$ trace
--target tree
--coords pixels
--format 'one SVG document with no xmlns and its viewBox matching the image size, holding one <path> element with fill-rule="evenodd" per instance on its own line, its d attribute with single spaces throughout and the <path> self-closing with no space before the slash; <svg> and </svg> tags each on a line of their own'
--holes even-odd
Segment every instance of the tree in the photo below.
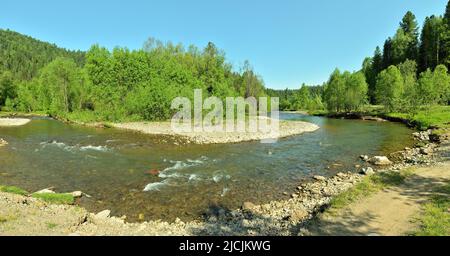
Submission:
<svg viewBox="0 0 450 256">
<path fill-rule="evenodd" d="M 58 58 L 43 68 L 43 69 L 39 78 L 40 85 L 44 92 L 43 94 L 47 96 L 47 101 L 49 104 L 46 108 L 53 114 L 58 115 L 68 113 L 77 109 L 80 105 L 80 96 L 79 92 L 84 90 L 84 84 L 82 84 L 83 80 L 80 76 L 81 72 L 74 61 L 72 59 L 62 58 Z"/>
<path fill-rule="evenodd" d="M 404 85 L 403 78 L 398 68 L 392 65 L 387 69 L 381 72 L 377 78 L 376 91 L 377 101 L 385 107 L 387 111 L 393 111 L 397 109 L 399 105 L 398 103 L 402 96 L 404 92 Z"/>
<path fill-rule="evenodd" d="M 392 39 L 389 37 L 385 42 L 383 48 L 383 55 L 382 66 L 382 70 L 386 69 L 394 63 L 393 61 L 392 44 Z"/>
<path fill-rule="evenodd" d="M 445 65 L 440 64 L 436 67 L 433 73 L 433 81 L 434 89 L 438 95 L 437 102 L 437 103 L 444 104 L 448 104 L 450 101 L 450 77 L 448 74 L 448 70 Z"/>
<path fill-rule="evenodd" d="M 363 105 L 367 103 L 368 84 L 367 84 L 365 76 L 362 72 L 356 72 L 346 77 L 345 100 L 345 103 L 344 103 L 346 111 L 350 112 L 351 111 L 360 109 Z"/>
<path fill-rule="evenodd" d="M 15 82 L 13 78 L 13 74 L 10 71 L 6 71 L 1 74 L 0 75 L 0 110 L 2 106 L 5 106 L 6 102 L 8 99 L 12 99 L 16 97 L 16 91 Z"/>
<path fill-rule="evenodd" d="M 329 80 L 325 88 L 324 95 L 324 97 L 327 109 L 330 111 L 340 112 L 344 108 L 343 99 L 343 93 L 345 89 L 345 81 L 342 77 L 341 72 L 337 68 L 331 75 Z"/>
<path fill-rule="evenodd" d="M 415 16 L 412 12 L 408 11 L 403 18 L 401 24 L 400 22 L 400 27 L 405 34 L 411 40 L 408 40 L 409 42 L 405 55 L 406 59 L 412 60 L 416 60 L 418 55 L 418 42 L 419 32 L 418 23 Z"/>
<path fill-rule="evenodd" d="M 426 17 L 422 31 L 421 38 L 419 61 L 419 70 L 422 71 L 426 70 L 428 68 L 433 69 L 439 64 L 444 62 L 445 58 L 442 56 L 444 51 L 441 47 L 442 43 L 442 39 L 444 28 L 444 24 L 442 18 L 434 16 Z"/>
</svg>

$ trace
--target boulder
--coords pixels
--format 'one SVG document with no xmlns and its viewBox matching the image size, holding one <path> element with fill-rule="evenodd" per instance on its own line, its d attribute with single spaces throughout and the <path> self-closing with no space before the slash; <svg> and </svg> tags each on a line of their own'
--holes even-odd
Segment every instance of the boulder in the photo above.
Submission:
<svg viewBox="0 0 450 256">
<path fill-rule="evenodd" d="M 373 175 L 375 173 L 373 169 L 374 168 L 368 167 L 367 168 L 363 168 L 360 173 L 366 175 Z"/>
<path fill-rule="evenodd" d="M 256 205 L 250 202 L 244 202 L 241 208 L 242 208 L 242 210 L 246 211 L 254 209 L 256 206 Z"/>
<path fill-rule="evenodd" d="M 70 193 L 74 198 L 78 198 L 82 197 L 83 193 L 80 191 L 75 191 Z"/>
<path fill-rule="evenodd" d="M 56 193 L 52 190 L 48 188 L 44 189 L 43 189 L 34 193 L 35 194 L 54 194 Z"/>
<path fill-rule="evenodd" d="M 381 166 L 387 165 L 391 165 L 393 163 L 385 156 L 373 156 L 369 161 L 371 164 Z"/>
</svg>

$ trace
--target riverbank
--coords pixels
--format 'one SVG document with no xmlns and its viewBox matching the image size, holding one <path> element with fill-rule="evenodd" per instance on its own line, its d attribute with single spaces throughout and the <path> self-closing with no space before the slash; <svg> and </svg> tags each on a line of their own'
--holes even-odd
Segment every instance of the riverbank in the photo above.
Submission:
<svg viewBox="0 0 450 256">
<path fill-rule="evenodd" d="M 309 132 L 313 132 L 319 129 L 320 127 L 311 123 L 299 121 L 287 121 L 279 120 L 279 132 L 275 133 L 274 131 L 268 132 L 248 132 L 250 131 L 242 132 L 230 132 L 222 131 L 208 132 L 201 131 L 199 132 L 194 131 L 190 132 L 179 132 L 173 131 L 170 122 L 144 122 L 122 123 L 111 123 L 109 126 L 120 129 L 139 132 L 154 135 L 160 135 L 175 136 L 183 138 L 187 143 L 204 144 L 214 144 L 235 143 L 252 141 L 283 138 L 291 136 L 298 135 Z M 269 118 L 269 126 L 272 121 Z M 249 125 L 247 123 L 243 125 Z"/>
<path fill-rule="evenodd" d="M 399 179 L 400 171 L 415 166 L 421 166 L 425 168 L 437 168 L 448 172 L 448 166 L 439 164 L 442 155 L 448 154 L 448 147 L 443 147 L 434 142 L 430 142 L 428 132 L 422 132 L 416 136 L 418 142 L 416 148 L 408 148 L 400 152 L 396 152 L 388 156 L 395 163 L 386 167 L 374 165 L 370 168 L 361 168 L 356 172 L 343 172 L 329 178 L 319 176 L 315 176 L 313 182 L 299 185 L 296 191 L 291 191 L 291 198 L 287 200 L 275 201 L 261 205 L 255 205 L 250 202 L 244 203 L 240 209 L 233 210 L 220 208 L 214 209 L 201 221 L 184 222 L 177 219 L 175 222 L 153 221 L 138 223 L 126 223 L 126 217 L 110 217 L 108 210 L 95 214 L 76 206 L 66 205 L 56 205 L 31 197 L 0 192 L 0 234 L 7 235 L 151 235 L 244 235 L 248 236 L 261 235 L 287 236 L 294 235 L 305 235 L 305 227 L 319 214 L 333 205 L 333 199 L 364 181 L 370 175 L 386 175 L 395 180 Z M 361 156 L 366 161 L 370 162 L 371 157 Z M 368 195 L 370 191 L 362 191 Z"/>
<path fill-rule="evenodd" d="M 26 124 L 30 122 L 32 120 L 25 118 L 0 118 L 0 127 L 10 127 L 21 126 Z"/>
</svg>

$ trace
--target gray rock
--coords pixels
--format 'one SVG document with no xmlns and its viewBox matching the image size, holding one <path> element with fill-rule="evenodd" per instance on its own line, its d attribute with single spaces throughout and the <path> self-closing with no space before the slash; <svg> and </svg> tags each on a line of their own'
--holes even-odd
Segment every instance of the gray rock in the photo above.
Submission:
<svg viewBox="0 0 450 256">
<path fill-rule="evenodd" d="M 43 189 L 36 192 L 33 194 L 52 194 L 56 193 L 52 190 L 47 188 L 48 189 Z"/>
<path fill-rule="evenodd" d="M 322 176 L 317 175 L 313 177 L 315 180 L 320 181 L 326 181 L 326 178 Z"/>
<path fill-rule="evenodd" d="M 241 208 L 242 208 L 242 210 L 246 211 L 254 209 L 256 206 L 256 205 L 250 202 L 244 202 Z"/>
<path fill-rule="evenodd" d="M 368 167 L 367 168 L 363 168 L 360 173 L 366 175 L 373 175 L 375 173 L 373 169 L 374 168 Z"/>
<path fill-rule="evenodd" d="M 78 198 L 82 197 L 83 193 L 80 191 L 75 191 L 71 193 L 70 193 L 74 198 Z"/>
<path fill-rule="evenodd" d="M 96 214 L 95 217 L 101 219 L 105 219 L 110 217 L 110 215 L 111 211 L 109 210 L 106 210 L 102 211 Z"/>
<path fill-rule="evenodd" d="M 386 165 L 390 165 L 393 163 L 385 156 L 373 156 L 369 161 L 371 164 L 381 166 Z"/>
</svg>

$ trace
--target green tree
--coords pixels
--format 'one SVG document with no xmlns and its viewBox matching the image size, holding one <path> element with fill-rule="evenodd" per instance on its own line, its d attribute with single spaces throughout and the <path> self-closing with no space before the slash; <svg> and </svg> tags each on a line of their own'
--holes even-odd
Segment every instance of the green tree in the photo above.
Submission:
<svg viewBox="0 0 450 256">
<path fill-rule="evenodd" d="M 6 102 L 8 99 L 12 99 L 16 97 L 16 87 L 12 72 L 6 71 L 1 74 L 0 75 L 0 110 L 2 106 L 5 106 Z"/>
<path fill-rule="evenodd" d="M 344 94 L 345 103 L 344 103 L 346 111 L 351 112 L 349 111 L 359 110 L 363 105 L 367 103 L 368 87 L 365 76 L 362 72 L 357 72 L 350 74 L 346 77 L 345 96 Z"/>
<path fill-rule="evenodd" d="M 387 111 L 394 111 L 398 109 L 400 100 L 403 95 L 404 91 L 404 83 L 403 78 L 399 69 L 395 66 L 391 66 L 385 70 L 380 73 L 377 79 L 376 90 L 377 101 L 385 107 Z"/>
<path fill-rule="evenodd" d="M 421 37 L 420 51 L 419 60 L 419 70 L 422 71 L 426 70 L 427 68 L 434 69 L 436 66 L 445 61 L 445 57 L 441 55 L 443 51 L 442 44 L 443 46 L 442 40 L 444 25 L 442 18 L 434 16 L 426 17 L 423 27 Z"/>
</svg>

